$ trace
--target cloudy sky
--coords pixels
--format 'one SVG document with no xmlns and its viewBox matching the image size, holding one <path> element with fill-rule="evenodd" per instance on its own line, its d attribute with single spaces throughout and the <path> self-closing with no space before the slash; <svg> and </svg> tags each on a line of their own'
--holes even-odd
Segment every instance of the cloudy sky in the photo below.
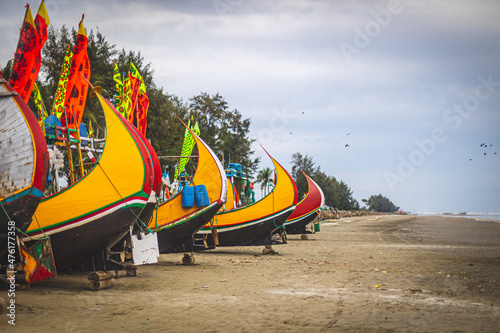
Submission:
<svg viewBox="0 0 500 333">
<path fill-rule="evenodd" d="M 285 168 L 290 168 L 291 155 L 296 152 L 311 156 L 323 171 L 347 183 L 358 201 L 380 193 L 405 210 L 421 213 L 462 212 L 500 212 L 500 38 L 500 1 L 437 0 L 433 1 L 304 0 L 288 1 L 227 0 L 189 1 L 95 1 L 46 0 L 46 4 L 53 27 L 75 27 L 84 12 L 86 29 L 97 29 L 120 49 L 139 51 L 155 70 L 155 84 L 186 100 L 201 92 L 220 93 L 230 105 L 252 120 L 250 136 L 256 139 L 255 151 L 262 159 L 261 167 L 272 165 L 259 145 L 263 145 Z M 0 0 L 0 46 L 0 67 L 12 58 L 24 12 L 25 1 Z M 34 16 L 39 2 L 29 1 Z"/>
</svg>

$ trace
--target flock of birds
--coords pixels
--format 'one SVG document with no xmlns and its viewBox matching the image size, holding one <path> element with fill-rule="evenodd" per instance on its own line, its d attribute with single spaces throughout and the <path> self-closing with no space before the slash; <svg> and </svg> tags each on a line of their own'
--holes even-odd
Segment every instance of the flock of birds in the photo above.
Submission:
<svg viewBox="0 0 500 333">
<path fill-rule="evenodd" d="M 491 144 L 482 143 L 481 145 L 480 143 L 480 147 L 484 148 L 488 148 L 494 146 Z M 484 151 L 483 156 L 486 156 L 487 154 L 487 152 L 485 152 Z M 494 152 L 493 155 L 496 155 L 497 153 L 498 152 Z M 472 158 L 470 158 L 469 161 L 472 161 Z"/>
</svg>

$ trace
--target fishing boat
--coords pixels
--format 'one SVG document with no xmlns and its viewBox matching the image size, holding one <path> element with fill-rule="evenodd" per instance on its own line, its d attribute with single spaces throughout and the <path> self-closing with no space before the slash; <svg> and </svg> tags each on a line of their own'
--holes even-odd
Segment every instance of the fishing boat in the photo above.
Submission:
<svg viewBox="0 0 500 333">
<path fill-rule="evenodd" d="M 182 192 L 178 193 L 167 201 L 159 205 L 158 209 L 154 213 L 152 218 L 148 226 L 149 230 L 154 230 L 157 234 L 160 253 L 182 252 L 193 251 L 193 235 L 197 233 L 203 226 L 209 223 L 225 202 L 227 189 L 227 181 L 223 166 L 211 148 L 197 135 L 190 130 L 192 136 L 195 140 L 198 152 L 198 161 L 196 170 L 190 184 L 196 186 L 203 185 L 208 195 L 208 201 L 201 207 L 194 205 L 190 208 L 183 208 L 182 198 L 186 190 L 186 185 Z"/>
<path fill-rule="evenodd" d="M 46 142 L 37 120 L 33 113 L 24 101 L 6 80 L 0 76 L 0 207 L 0 258 L 7 250 L 8 236 L 8 230 L 16 231 L 16 227 L 22 232 L 26 231 L 32 221 L 32 217 L 42 197 L 45 186 L 49 162 Z M 15 243 L 15 235 L 10 241 Z"/>
<path fill-rule="evenodd" d="M 285 228 L 287 234 L 307 234 L 306 225 L 313 221 L 319 213 L 319 209 L 324 205 L 325 201 L 324 193 L 318 185 L 307 175 L 302 171 L 307 180 L 308 187 L 308 191 L 305 196 L 297 205 L 293 212 L 284 224 Z"/>
<path fill-rule="evenodd" d="M 56 265 L 59 270 L 65 269 L 83 261 L 107 247 L 111 247 L 127 233 L 142 211 L 154 187 L 153 164 L 145 145 L 141 143 L 136 131 L 131 126 L 95 88 L 92 92 L 97 95 L 104 112 L 106 123 L 106 135 L 103 151 L 93 167 L 86 175 L 67 187 L 42 199 L 34 215 L 34 221 L 28 229 L 23 240 L 28 243 L 39 238 L 50 237 Z"/>
<path fill-rule="evenodd" d="M 134 229 L 136 230 L 140 230 L 140 227 L 146 227 L 151 219 L 157 203 L 157 195 L 160 193 L 162 181 L 161 174 L 161 166 L 157 154 L 148 139 L 129 122 L 127 121 L 124 122 L 131 132 L 135 134 L 136 140 L 145 147 L 148 157 L 147 161 L 152 165 L 152 190 L 149 198 L 144 208 L 138 218 L 136 225 Z"/>
<path fill-rule="evenodd" d="M 276 182 L 274 187 L 270 193 L 260 200 L 242 207 L 237 208 L 223 212 L 220 212 L 215 215 L 213 224 L 206 224 L 195 237 L 198 239 L 203 239 L 203 243 L 207 243 L 209 247 L 218 246 L 239 246 L 262 245 L 271 245 L 276 243 L 271 237 L 274 232 L 283 225 L 293 211 L 297 202 L 297 189 L 295 183 L 287 171 L 266 151 L 273 163 L 276 171 Z"/>
</svg>

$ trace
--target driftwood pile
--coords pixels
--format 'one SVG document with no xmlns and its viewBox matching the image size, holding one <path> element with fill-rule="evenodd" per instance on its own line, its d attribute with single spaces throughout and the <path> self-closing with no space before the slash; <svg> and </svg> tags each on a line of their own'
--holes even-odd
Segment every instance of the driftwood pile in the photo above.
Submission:
<svg viewBox="0 0 500 333">
<path fill-rule="evenodd" d="M 383 213 L 364 211 L 358 210 L 360 211 L 352 210 L 343 211 L 341 210 L 335 210 L 331 209 L 333 210 L 321 210 L 319 214 L 314 221 L 315 222 L 322 221 L 326 220 L 339 219 L 346 217 L 366 216 L 367 215 L 376 215 L 385 214 Z"/>
</svg>

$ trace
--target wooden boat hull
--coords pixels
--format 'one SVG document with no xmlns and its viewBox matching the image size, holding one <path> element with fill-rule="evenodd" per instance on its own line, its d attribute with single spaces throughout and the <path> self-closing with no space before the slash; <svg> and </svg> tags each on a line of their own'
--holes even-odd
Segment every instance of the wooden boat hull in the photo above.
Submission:
<svg viewBox="0 0 500 333">
<path fill-rule="evenodd" d="M 311 222 L 318 216 L 319 212 L 318 211 L 314 211 L 309 214 L 296 219 L 296 220 L 287 221 L 285 224 L 285 229 L 287 234 L 303 234 L 307 233 L 306 226 Z"/>
<path fill-rule="evenodd" d="M 230 227 L 217 227 L 217 233 L 219 245 L 217 246 L 255 246 L 276 244 L 276 241 L 272 239 L 272 234 L 276 232 L 285 222 L 293 211 L 293 207 L 288 208 L 275 214 L 242 224 Z M 213 239 L 210 234 L 206 233 L 204 235 L 208 234 L 207 241 L 209 246 L 215 245 Z M 201 242 L 197 241 L 196 244 L 201 246 Z"/>
<path fill-rule="evenodd" d="M 294 211 L 287 222 L 285 222 L 285 229 L 287 234 L 306 234 L 306 225 L 315 219 L 318 214 L 318 210 L 324 205 L 325 201 L 324 193 L 314 180 L 302 171 L 302 172 L 306 179 L 308 184 L 308 191 L 306 195 L 297 205 Z"/>
<path fill-rule="evenodd" d="M 209 223 L 222 206 L 226 199 L 227 185 L 227 180 L 223 166 L 211 148 L 200 138 L 195 133 L 191 132 L 197 146 L 198 152 L 198 164 L 192 180 L 192 184 L 205 185 L 209 200 L 208 206 L 204 207 L 199 207 L 195 205 L 191 208 L 186 209 L 182 207 L 182 193 L 177 194 L 169 200 L 161 204 L 148 225 L 149 229 L 157 232 L 159 248 L 160 253 L 181 252 L 183 248 L 190 249 L 187 251 L 192 251 L 193 245 L 193 235 L 197 233 L 203 226 Z"/>
<path fill-rule="evenodd" d="M 27 229 L 31 223 L 33 215 L 42 197 L 42 193 L 34 188 L 21 193 L 2 202 L 3 209 L 0 209 L 0 228 L 2 234 L 7 233 L 8 221 L 16 221 L 16 227 L 23 231 Z M 0 246 L 2 246 L 2 239 L 0 238 Z M 1 250 L 5 248 L 0 247 Z"/>
<path fill-rule="evenodd" d="M 274 243 L 271 238 L 273 232 L 282 227 L 294 210 L 297 203 L 297 189 L 295 183 L 287 171 L 275 160 L 268 154 L 273 162 L 276 172 L 276 184 L 273 190 L 266 196 L 260 200 L 247 206 L 223 212 L 217 213 L 214 218 L 214 226 L 217 231 L 218 245 L 210 235 L 212 232 L 212 226 L 206 224 L 195 237 L 197 239 L 201 238 L 212 239 L 210 245 L 223 246 L 239 246 L 266 245 Z"/>
<path fill-rule="evenodd" d="M 24 101 L 4 78 L 0 75 L 0 258 L 6 253 L 7 249 L 9 221 L 14 221 L 17 228 L 23 232 L 27 230 L 32 221 L 32 217 L 42 197 L 45 185 L 49 163 L 49 157 L 44 136 L 36 118 L 31 110 Z"/>
<path fill-rule="evenodd" d="M 58 270 L 63 270 L 83 261 L 88 258 L 99 253 L 103 249 L 114 244 L 126 235 L 129 231 L 130 226 L 135 222 L 136 216 L 140 214 L 142 207 L 132 207 L 134 208 L 123 207 L 107 214 L 92 221 L 71 229 L 56 233 L 50 236 L 54 257 L 55 263 Z M 30 246 L 32 242 L 27 242 L 26 245 Z"/>
<path fill-rule="evenodd" d="M 194 213 L 193 216 L 177 222 L 166 228 L 157 232 L 159 249 L 160 253 L 172 253 L 193 251 L 193 240 L 192 236 L 198 232 L 201 228 L 209 222 L 222 206 L 222 202 L 215 202 L 199 211 Z"/>
<path fill-rule="evenodd" d="M 153 162 L 147 149 L 136 132 L 108 101 L 97 93 L 102 106 L 106 120 L 106 139 L 103 151 L 97 163 L 92 170 L 79 180 L 66 188 L 43 199 L 34 214 L 34 221 L 27 231 L 28 236 L 22 240 L 27 243 L 33 239 L 50 236 L 56 264 L 58 270 L 63 270 L 79 263 L 93 254 L 112 246 L 126 234 L 144 208 L 154 187 L 154 178 Z"/>
<path fill-rule="evenodd" d="M 156 207 L 156 202 L 151 202 L 149 200 L 140 214 L 138 220 L 135 224 L 133 228 L 134 233 L 138 233 L 144 228 L 140 228 L 148 225 L 152 218 Z"/>
</svg>

